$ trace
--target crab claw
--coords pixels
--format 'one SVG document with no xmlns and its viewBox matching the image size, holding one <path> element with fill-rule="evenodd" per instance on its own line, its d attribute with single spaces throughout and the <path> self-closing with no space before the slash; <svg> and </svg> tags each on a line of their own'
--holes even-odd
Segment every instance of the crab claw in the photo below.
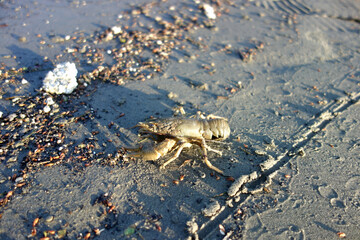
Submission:
<svg viewBox="0 0 360 240">
<path fill-rule="evenodd" d="M 143 147 L 132 149 L 125 149 L 128 151 L 134 151 L 133 153 L 129 153 L 125 154 L 125 157 L 131 157 L 140 158 L 147 161 L 154 161 L 158 159 L 162 156 L 165 156 L 168 152 L 172 151 L 173 147 L 176 145 L 177 141 L 173 139 L 165 139 L 165 140 L 156 145 L 152 147 L 144 148 Z"/>
</svg>

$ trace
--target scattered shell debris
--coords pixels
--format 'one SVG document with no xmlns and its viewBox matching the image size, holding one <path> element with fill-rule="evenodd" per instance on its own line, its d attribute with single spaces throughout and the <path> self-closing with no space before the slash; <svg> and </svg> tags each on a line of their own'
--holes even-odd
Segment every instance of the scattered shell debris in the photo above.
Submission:
<svg viewBox="0 0 360 240">
<path fill-rule="evenodd" d="M 254 60 L 257 53 L 258 52 L 262 51 L 262 50 L 264 47 L 264 43 L 262 42 L 254 41 L 250 41 L 251 47 L 247 47 L 243 49 L 239 49 L 238 51 L 239 55 L 240 58 L 243 62 L 248 63 L 252 62 Z"/>
<path fill-rule="evenodd" d="M 3 64 L 0 70 L 0 79 L 6 83 L 11 82 L 24 85 L 32 83 L 32 79 L 23 75 L 48 69 L 49 62 L 59 62 L 53 70 L 48 72 L 43 81 L 42 89 L 45 93 L 39 92 L 31 96 L 12 96 L 4 100 L 19 108 L 13 112 L 1 111 L 0 116 L 3 126 L 0 136 L 3 148 L 0 154 L 0 158 L 14 167 L 14 179 L 24 178 L 21 182 L 14 182 L 14 187 L 4 192 L 0 202 L 2 207 L 12 200 L 14 194 L 27 184 L 26 173 L 42 167 L 49 167 L 61 164 L 66 160 L 75 164 L 80 164 L 86 167 L 94 163 L 117 164 L 123 160 L 123 150 L 105 156 L 103 151 L 94 151 L 103 145 L 96 142 L 96 138 L 89 138 L 78 145 L 66 138 L 66 128 L 73 123 L 90 121 L 95 118 L 95 112 L 85 103 L 75 102 L 79 97 L 93 93 L 86 90 L 86 86 L 94 79 L 119 85 L 136 80 L 144 81 L 164 72 L 165 67 L 174 49 L 184 54 L 183 58 L 192 58 L 185 54 L 194 49 L 203 49 L 207 47 L 204 39 L 193 39 L 187 32 L 207 26 L 203 18 L 204 13 L 198 2 L 192 7 L 179 8 L 175 11 L 167 12 L 157 11 L 162 7 L 152 3 L 139 6 L 131 6 L 132 11 L 123 11 L 118 15 L 122 22 L 111 26 L 98 33 L 91 34 L 85 37 L 81 31 L 77 31 L 70 35 L 63 36 L 53 35 L 48 39 L 40 34 L 35 34 L 39 47 L 43 48 L 50 47 L 54 44 L 67 44 L 63 51 L 57 55 L 55 60 L 44 55 L 43 62 L 30 66 L 24 66 L 17 69 Z M 216 14 L 213 6 L 206 7 L 209 18 L 215 18 L 228 7 L 229 3 L 216 5 Z M 75 64 L 85 63 L 89 69 L 79 75 Z M 18 152 L 24 152 L 24 158 L 20 159 L 16 158 Z M 177 110 L 179 114 L 185 114 L 184 109 L 180 106 Z M 7 55 L 3 59 L 16 59 L 17 56 Z M 166 15 L 170 14 L 170 18 L 163 18 L 161 14 Z M 139 17 L 146 18 L 146 23 L 142 22 Z M 16 168 L 15 163 L 22 163 Z M 66 103 L 66 111 L 62 106 Z M 105 58 L 112 58 L 110 62 Z"/>
<path fill-rule="evenodd" d="M 92 41 L 97 47 L 91 46 L 85 41 L 78 41 L 79 46 L 67 48 L 69 54 L 79 54 L 87 60 L 89 64 L 98 65 L 94 70 L 85 73 L 79 77 L 79 85 L 82 81 L 87 83 L 94 79 L 98 79 L 121 85 L 130 80 L 144 80 L 152 78 L 155 74 L 163 72 L 163 67 L 174 49 L 182 49 L 186 43 L 190 43 L 200 48 L 206 45 L 201 40 L 197 41 L 183 36 L 188 31 L 207 24 L 198 20 L 197 16 L 173 15 L 174 21 L 167 21 L 159 17 L 153 17 L 147 13 L 153 5 L 147 5 L 132 10 L 130 15 L 136 16 L 143 15 L 157 23 L 160 27 L 155 27 L 147 31 L 134 30 L 126 26 L 117 25 L 109 28 L 98 35 L 96 39 Z M 61 112 L 51 117 L 55 110 L 63 99 L 49 97 L 49 95 L 38 96 L 13 100 L 14 104 L 18 105 L 21 109 L 15 113 L 10 113 L 4 121 L 7 130 L 2 132 L 1 139 L 6 146 L 13 144 L 10 138 L 17 135 L 17 127 L 26 133 L 23 141 L 14 139 L 16 143 L 24 144 L 17 149 L 28 149 L 24 162 L 26 166 L 26 171 L 38 166 L 52 166 L 67 158 L 71 160 L 78 159 L 88 165 L 95 159 L 103 159 L 102 154 L 94 154 L 94 141 L 90 140 L 77 146 L 68 145 L 64 143 L 64 130 L 70 122 L 85 121 L 94 117 L 94 113 L 90 111 L 76 115 L 77 109 Z M 76 77 L 78 72 L 74 63 L 65 62 L 57 65 L 55 69 L 47 74 L 43 83 L 43 88 L 47 93 L 62 94 L 70 94 L 79 86 Z M 230 197 L 236 197 L 240 193 L 248 191 L 245 184 L 259 178 L 260 172 L 255 171 L 250 174 L 242 176 L 234 181 L 227 192 Z M 239 56 L 243 62 L 251 62 L 255 56 L 265 45 L 260 42 L 252 42 L 253 46 L 239 50 Z M 212 218 L 222 211 L 226 207 L 220 205 L 219 201 L 213 200 L 202 211 L 204 216 Z M 222 9 L 216 5 L 216 10 L 209 4 L 205 3 L 200 8 L 209 20 L 215 20 Z M 269 156 L 267 160 L 260 165 L 261 173 L 271 168 L 278 162 L 264 151 L 256 149 L 255 154 L 261 156 Z M 199 227 L 194 219 L 186 223 L 188 232 L 196 239 Z M 103 50 L 101 44 L 115 40 L 119 44 L 113 49 Z M 26 181 L 26 175 L 17 173 L 13 181 L 18 186 Z M 13 198 L 13 191 L 8 191 L 0 201 L 0 205 L 4 205 Z M 117 211 L 103 195 L 103 203 L 109 213 Z M 105 64 L 104 55 L 113 57 L 115 64 L 111 65 Z M 17 162 L 17 158 L 8 157 L 12 154 L 8 149 L 3 155 L 7 160 Z M 62 43 L 72 38 L 68 36 L 64 38 L 54 38 L 53 42 Z M 200 90 L 208 90 L 209 87 L 206 83 L 197 87 Z M 184 108 L 180 107 L 174 110 L 181 114 L 185 114 Z M 328 115 L 324 114 L 321 118 L 327 120 L 333 118 L 332 114 Z M 62 237 L 66 235 L 66 230 L 60 230 L 57 235 Z M 141 54 L 148 50 L 152 55 L 146 58 Z M 170 92 L 168 97 L 172 99 L 179 97 L 174 93 Z M 232 207 L 233 203 L 231 199 L 226 202 L 227 206 Z M 260 189 L 265 191 L 263 187 L 249 191 L 253 194 Z M 221 235 L 226 234 L 225 229 L 221 224 Z M 218 100 L 227 100 L 227 96 L 219 96 Z M 91 233 L 86 233 L 84 238 L 92 238 Z M 43 142 L 38 140 L 44 136 L 49 136 Z M 238 81 L 238 89 L 243 88 L 242 83 Z M 28 84 L 27 80 L 23 79 L 21 84 Z M 231 93 L 235 93 L 237 89 L 231 88 Z M 298 155 L 304 156 L 306 152 L 302 154 L 299 150 Z M 0 111 L 0 118 L 4 114 Z M 181 176 L 179 180 L 183 180 L 184 176 Z M 34 133 L 31 128 L 37 129 Z M 231 45 L 227 50 L 231 51 Z M 6 75 L 1 74 L 1 78 Z"/>
<path fill-rule="evenodd" d="M 73 91 L 78 85 L 76 77 L 78 72 L 76 68 L 75 63 L 65 62 L 66 63 L 57 64 L 56 68 L 52 71 L 48 72 L 46 76 L 43 81 L 43 88 L 46 92 L 58 94 L 69 94 L 73 92 Z"/>
</svg>

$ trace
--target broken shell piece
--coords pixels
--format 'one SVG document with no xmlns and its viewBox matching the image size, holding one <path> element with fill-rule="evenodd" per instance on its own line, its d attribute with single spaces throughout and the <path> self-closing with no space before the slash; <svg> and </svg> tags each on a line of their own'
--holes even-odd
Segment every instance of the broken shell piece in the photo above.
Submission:
<svg viewBox="0 0 360 240">
<path fill-rule="evenodd" d="M 168 94 L 168 98 L 171 99 L 173 99 L 178 97 L 178 94 L 171 92 Z"/>
<path fill-rule="evenodd" d="M 224 236 L 226 233 L 225 227 L 221 224 L 219 224 L 219 228 L 220 234 Z"/>
<path fill-rule="evenodd" d="M 49 113 L 51 111 L 51 107 L 48 105 L 46 105 L 43 109 L 43 110 L 45 113 Z"/>
<path fill-rule="evenodd" d="M 29 83 L 24 77 L 21 82 L 23 85 L 28 84 Z"/>
<path fill-rule="evenodd" d="M 38 224 L 39 220 L 39 218 L 35 218 L 32 225 L 34 227 Z"/>
<path fill-rule="evenodd" d="M 52 105 L 55 103 L 52 97 L 48 97 L 46 100 L 46 104 L 51 106 Z"/>
<path fill-rule="evenodd" d="M 78 84 L 77 81 L 76 76 L 78 72 L 74 63 L 66 62 L 64 63 L 58 64 L 54 70 L 47 73 L 46 77 L 43 81 L 43 88 L 46 92 L 58 94 L 70 94 L 76 88 Z"/>
<path fill-rule="evenodd" d="M 204 13 L 205 14 L 207 18 L 212 19 L 216 19 L 216 16 L 214 8 L 210 5 L 209 4 L 205 4 L 203 5 Z"/>
<path fill-rule="evenodd" d="M 339 238 L 345 238 L 346 236 L 347 235 L 343 232 L 338 232 L 337 234 Z"/>
<path fill-rule="evenodd" d="M 260 149 L 258 149 L 254 151 L 255 154 L 259 156 L 263 156 L 267 155 L 267 152 Z"/>
<path fill-rule="evenodd" d="M 121 27 L 119 26 L 113 26 L 111 29 L 114 34 L 116 35 L 121 33 L 122 31 Z"/>
</svg>

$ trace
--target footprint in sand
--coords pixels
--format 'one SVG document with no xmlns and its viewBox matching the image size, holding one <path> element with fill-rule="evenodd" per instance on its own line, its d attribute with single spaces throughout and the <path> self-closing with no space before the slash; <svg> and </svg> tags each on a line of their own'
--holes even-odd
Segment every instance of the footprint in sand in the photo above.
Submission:
<svg viewBox="0 0 360 240">
<path fill-rule="evenodd" d="M 338 195 L 334 189 L 333 189 L 329 186 L 322 186 L 318 188 L 318 191 L 321 196 L 325 198 L 330 198 L 328 199 L 337 198 L 338 196 Z"/>
<path fill-rule="evenodd" d="M 355 176 L 351 178 L 346 182 L 345 187 L 347 193 L 348 199 L 347 197 L 347 202 L 349 205 L 354 206 L 359 209 L 360 205 L 360 187 L 359 189 L 360 183 L 360 176 Z"/>
<path fill-rule="evenodd" d="M 345 208 L 346 206 L 344 202 L 340 199 L 338 199 L 338 195 L 336 191 L 329 186 L 322 186 L 318 188 L 318 190 L 319 194 L 323 197 L 329 199 L 331 206 L 339 208 Z"/>
<path fill-rule="evenodd" d="M 360 187 L 359 189 L 360 183 L 360 176 L 356 176 L 351 178 L 346 182 L 345 187 L 347 191 L 351 191 L 353 195 L 359 196 L 360 194 Z"/>
</svg>

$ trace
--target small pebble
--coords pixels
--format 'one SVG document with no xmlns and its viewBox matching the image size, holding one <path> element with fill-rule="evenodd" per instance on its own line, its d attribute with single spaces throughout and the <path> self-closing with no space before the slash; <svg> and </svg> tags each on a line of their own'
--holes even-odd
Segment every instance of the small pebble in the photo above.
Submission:
<svg viewBox="0 0 360 240">
<path fill-rule="evenodd" d="M 303 148 L 300 148 L 298 151 L 298 155 L 301 155 L 299 156 L 304 157 L 306 154 Z"/>
<path fill-rule="evenodd" d="M 123 31 L 122 30 L 120 26 L 114 26 L 110 29 L 112 30 L 114 34 L 119 34 Z"/>
<path fill-rule="evenodd" d="M 9 115 L 8 116 L 9 121 L 12 121 L 18 116 L 14 113 L 13 113 Z"/>
<path fill-rule="evenodd" d="M 47 105 L 53 105 L 55 103 L 52 97 L 48 97 L 46 100 Z"/>
<path fill-rule="evenodd" d="M 19 39 L 17 39 L 21 42 L 26 42 L 27 40 L 27 38 L 25 37 L 19 37 Z"/>
<path fill-rule="evenodd" d="M 46 105 L 43 109 L 44 112 L 47 113 L 51 111 L 51 110 L 50 106 Z"/>
<path fill-rule="evenodd" d="M 173 99 L 178 97 L 178 94 L 171 92 L 168 94 L 168 98 L 171 99 Z"/>
<path fill-rule="evenodd" d="M 200 171 L 199 170 L 199 174 L 200 178 L 205 178 L 206 176 L 206 174 L 204 172 Z"/>
<path fill-rule="evenodd" d="M 15 183 L 18 183 L 24 180 L 23 177 L 18 177 L 15 179 Z"/>
<path fill-rule="evenodd" d="M 16 162 L 17 158 L 15 157 L 11 157 L 6 161 L 9 163 Z"/>
<path fill-rule="evenodd" d="M 204 4 L 203 6 L 204 12 L 207 18 L 212 19 L 216 19 L 216 16 L 214 8 L 210 5 L 208 4 Z"/>
<path fill-rule="evenodd" d="M 258 149 L 254 151 L 255 154 L 259 156 L 263 156 L 268 154 L 264 151 L 259 149 Z"/>
<path fill-rule="evenodd" d="M 236 203 L 240 201 L 241 199 L 241 197 L 239 196 L 235 196 L 234 200 Z"/>
<path fill-rule="evenodd" d="M 209 89 L 209 85 L 206 83 L 203 84 L 197 87 L 199 90 L 208 90 Z"/>
<path fill-rule="evenodd" d="M 55 216 L 49 215 L 51 216 L 46 217 L 45 221 L 48 222 L 48 223 L 53 221 L 54 217 Z"/>
</svg>

